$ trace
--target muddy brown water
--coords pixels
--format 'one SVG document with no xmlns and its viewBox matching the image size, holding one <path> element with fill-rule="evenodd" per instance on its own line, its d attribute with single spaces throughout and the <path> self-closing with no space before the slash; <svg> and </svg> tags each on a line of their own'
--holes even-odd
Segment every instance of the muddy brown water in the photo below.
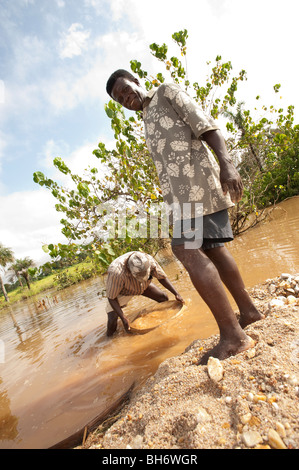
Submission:
<svg viewBox="0 0 299 470">
<path fill-rule="evenodd" d="M 145 335 L 126 335 L 121 328 L 112 340 L 105 337 L 106 321 L 105 300 L 100 299 L 98 294 L 104 282 L 100 279 L 89 280 L 59 292 L 44 295 L 45 305 L 40 309 L 34 301 L 24 302 L 0 314 L 0 449 L 47 448 L 71 435 L 112 404 L 134 381 L 137 387 L 156 371 L 160 363 L 167 358 L 181 353 L 195 339 L 203 339 L 218 332 L 217 326 L 209 310 L 195 291 L 186 273 L 178 261 L 169 259 L 162 265 L 168 276 L 184 298 L 186 307 L 181 315 L 173 317 L 169 314 L 159 327 Z M 229 249 L 235 258 L 248 288 L 284 272 L 299 273 L 299 198 L 295 197 L 280 204 L 267 222 L 252 229 L 228 244 Z M 141 296 L 134 298 L 127 308 L 127 317 L 134 319 L 138 311 L 155 306 L 154 302 Z"/>
</svg>

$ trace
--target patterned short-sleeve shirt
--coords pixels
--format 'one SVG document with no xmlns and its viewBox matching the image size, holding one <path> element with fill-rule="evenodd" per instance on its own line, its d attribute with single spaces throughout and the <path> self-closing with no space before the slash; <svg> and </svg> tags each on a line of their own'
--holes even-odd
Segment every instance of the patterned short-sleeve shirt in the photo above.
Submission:
<svg viewBox="0 0 299 470">
<path fill-rule="evenodd" d="M 143 116 L 145 127 L 145 133 L 147 146 L 155 164 L 159 179 L 164 201 L 168 205 L 172 207 L 176 204 L 180 205 L 182 217 L 184 213 L 183 204 L 187 203 L 193 217 L 200 214 L 196 213 L 196 203 L 202 203 L 202 215 L 212 214 L 229 207 L 233 206 L 229 195 L 224 195 L 221 187 L 219 175 L 220 169 L 211 151 L 202 141 L 200 137 L 205 132 L 218 129 L 216 123 L 209 117 L 205 115 L 197 103 L 184 91 L 177 84 L 163 84 L 149 93 L 150 102 L 143 110 Z"/>
<path fill-rule="evenodd" d="M 106 283 L 106 292 L 107 298 L 115 299 L 118 295 L 123 295 L 127 296 L 132 295 L 142 295 L 153 279 L 150 279 L 145 282 L 140 282 L 132 275 L 127 266 L 127 260 L 133 252 L 128 252 L 114 260 L 110 265 L 108 269 L 108 275 Z M 151 277 L 155 277 L 158 279 L 164 279 L 167 277 L 164 271 L 151 255 L 146 254 L 150 263 L 150 271 Z"/>
</svg>

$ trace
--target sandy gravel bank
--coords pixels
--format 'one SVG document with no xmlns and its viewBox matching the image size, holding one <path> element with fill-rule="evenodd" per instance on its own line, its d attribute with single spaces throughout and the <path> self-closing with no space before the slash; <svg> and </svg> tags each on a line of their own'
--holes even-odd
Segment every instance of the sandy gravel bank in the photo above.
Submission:
<svg viewBox="0 0 299 470">
<path fill-rule="evenodd" d="M 264 319 L 247 327 L 246 331 L 256 342 L 254 348 L 215 364 L 217 369 L 211 370 L 211 364 L 203 366 L 197 364 L 200 357 L 218 342 L 218 334 L 206 340 L 196 340 L 180 356 L 169 359 L 162 363 L 154 376 L 150 378 L 142 388 L 133 393 L 130 401 L 122 410 L 116 421 L 108 428 L 102 426 L 88 437 L 83 448 L 116 449 L 191 449 L 273 448 L 294 449 L 299 447 L 299 276 L 284 276 L 269 280 L 249 291 L 256 304 L 265 315 Z"/>
</svg>

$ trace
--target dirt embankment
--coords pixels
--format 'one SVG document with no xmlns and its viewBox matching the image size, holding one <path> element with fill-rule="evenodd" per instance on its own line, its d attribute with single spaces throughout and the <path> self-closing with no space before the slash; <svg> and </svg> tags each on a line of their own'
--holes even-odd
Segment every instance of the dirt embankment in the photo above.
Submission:
<svg viewBox="0 0 299 470">
<path fill-rule="evenodd" d="M 150 378 L 142 388 L 133 393 L 131 400 L 122 410 L 116 421 L 109 427 L 102 426 L 87 438 L 83 448 L 118 449 L 156 449 L 279 448 L 286 449 L 299 448 L 299 275 L 294 276 L 282 275 L 250 290 L 251 295 L 261 312 L 265 315 L 264 319 L 247 327 L 246 331 L 256 342 L 254 348 L 222 361 L 214 361 L 214 373 L 211 364 L 198 366 L 198 361 L 204 352 L 213 347 L 218 341 L 218 334 L 206 340 L 198 340 L 192 343 L 183 354 L 167 360 L 161 364 L 154 376 Z"/>
</svg>

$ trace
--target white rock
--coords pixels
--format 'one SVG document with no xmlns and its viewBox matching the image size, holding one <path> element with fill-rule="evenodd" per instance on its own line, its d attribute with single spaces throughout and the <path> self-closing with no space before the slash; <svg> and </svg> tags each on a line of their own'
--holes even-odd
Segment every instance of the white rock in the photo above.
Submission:
<svg viewBox="0 0 299 470">
<path fill-rule="evenodd" d="M 289 295 L 287 298 L 287 303 L 289 304 L 293 304 L 297 302 L 297 298 L 293 295 Z"/>
<path fill-rule="evenodd" d="M 282 273 L 281 275 L 281 279 L 288 279 L 293 276 L 289 275 L 291 274 L 286 273 Z"/>
<path fill-rule="evenodd" d="M 252 417 L 252 414 L 249 412 L 245 414 L 240 417 L 241 423 L 244 425 L 248 424 Z"/>
<path fill-rule="evenodd" d="M 141 435 L 136 435 L 132 443 L 132 448 L 135 449 L 140 449 L 142 448 L 143 438 Z"/>
<path fill-rule="evenodd" d="M 270 284 L 272 285 L 269 285 L 268 289 L 271 294 L 274 294 L 276 290 L 276 285 L 274 284 Z"/>
<path fill-rule="evenodd" d="M 277 449 L 287 449 L 287 448 L 279 435 L 274 429 L 270 429 L 268 433 L 268 440 L 271 447 Z"/>
<path fill-rule="evenodd" d="M 219 359 L 213 357 L 209 357 L 207 365 L 208 367 L 208 374 L 211 380 L 218 382 L 222 380 L 224 371 L 223 372 L 223 367 Z"/>
<path fill-rule="evenodd" d="M 275 424 L 277 433 L 278 433 L 281 438 L 285 438 L 286 436 L 286 432 L 285 428 L 283 424 L 279 422 L 276 422 Z"/>
<path fill-rule="evenodd" d="M 281 299 L 275 298 L 271 300 L 268 305 L 270 307 L 281 307 L 285 306 L 285 302 Z"/>
<path fill-rule="evenodd" d="M 249 430 L 251 431 L 247 431 L 243 432 L 242 437 L 242 439 L 244 443 L 247 447 L 254 447 L 262 442 L 263 440 L 259 432 Z"/>
<path fill-rule="evenodd" d="M 292 288 L 287 288 L 286 291 L 288 294 L 293 295 L 295 294 L 295 290 Z"/>
<path fill-rule="evenodd" d="M 297 386 L 299 382 L 299 378 L 294 374 L 293 374 L 286 376 L 287 381 L 290 385 Z"/>
<path fill-rule="evenodd" d="M 283 301 L 281 302 L 286 303 L 286 297 L 281 295 L 282 296 L 278 296 L 277 299 Z"/>
<path fill-rule="evenodd" d="M 246 357 L 249 359 L 251 359 L 255 357 L 256 353 L 256 352 L 255 348 L 252 348 L 248 350 L 246 354 Z"/>
<path fill-rule="evenodd" d="M 211 419 L 210 415 L 208 413 L 204 408 L 200 407 L 199 407 L 196 414 L 196 418 L 198 423 L 207 422 L 205 421 L 210 421 Z"/>
</svg>

